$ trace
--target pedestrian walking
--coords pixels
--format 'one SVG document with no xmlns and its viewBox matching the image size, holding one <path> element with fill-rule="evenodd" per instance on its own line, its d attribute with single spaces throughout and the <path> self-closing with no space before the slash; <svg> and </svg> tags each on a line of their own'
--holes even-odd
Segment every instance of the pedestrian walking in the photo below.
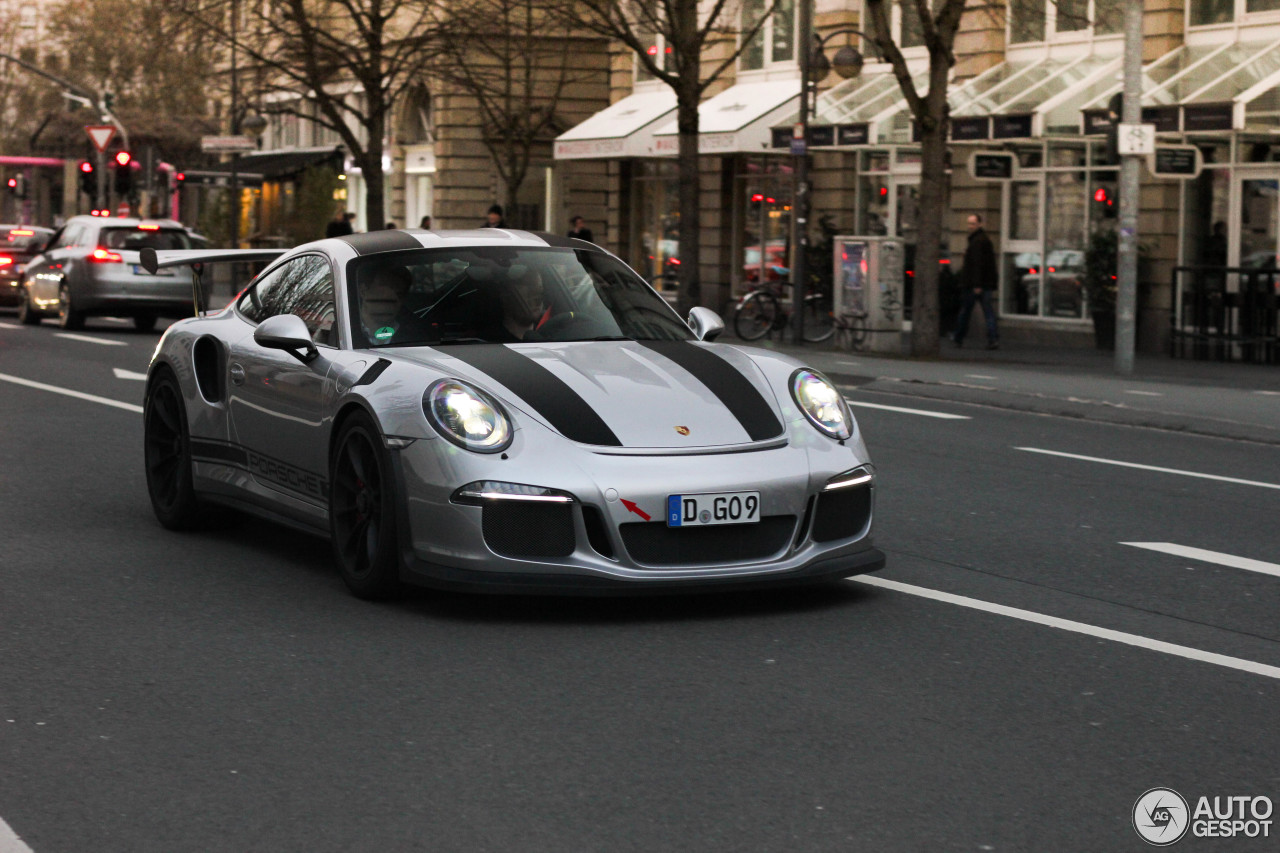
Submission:
<svg viewBox="0 0 1280 853">
<path fill-rule="evenodd" d="M 393 221 L 389 221 L 384 225 L 384 230 L 397 230 L 397 224 Z"/>
<path fill-rule="evenodd" d="M 419 227 L 420 229 L 429 230 L 432 228 L 432 218 L 430 215 L 422 216 Z"/>
<path fill-rule="evenodd" d="M 567 234 L 568 237 L 583 240 L 587 242 L 595 243 L 591 229 L 587 227 L 584 217 L 579 215 L 571 218 L 570 223 L 571 227 Z"/>
<path fill-rule="evenodd" d="M 353 229 L 351 223 L 352 215 L 345 211 L 340 210 L 336 214 L 334 218 L 326 226 L 325 237 L 328 238 L 336 237 L 353 234 Z"/>
<path fill-rule="evenodd" d="M 994 304 L 992 296 L 998 281 L 995 255 L 992 242 L 982 226 L 983 218 L 979 213 L 969 214 L 967 221 L 969 235 L 960 276 L 962 301 L 956 327 L 952 339 L 956 347 L 962 347 L 975 303 L 981 304 L 986 327 L 987 350 L 999 349 L 999 338 Z"/>
<path fill-rule="evenodd" d="M 504 228 L 506 225 L 502 206 L 495 203 L 488 209 L 485 222 L 481 227 L 494 228 Z"/>
</svg>

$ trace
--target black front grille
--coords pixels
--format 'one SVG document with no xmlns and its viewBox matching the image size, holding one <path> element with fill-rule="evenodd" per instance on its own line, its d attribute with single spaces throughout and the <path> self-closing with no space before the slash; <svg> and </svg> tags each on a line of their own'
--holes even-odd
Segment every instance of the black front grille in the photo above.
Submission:
<svg viewBox="0 0 1280 853">
<path fill-rule="evenodd" d="M 867 484 L 828 491 L 820 493 L 813 525 L 812 538 L 815 542 L 824 542 L 856 536 L 866 527 L 871 515 L 871 486 Z"/>
<path fill-rule="evenodd" d="M 572 504 L 497 500 L 486 502 L 482 512 L 482 531 L 486 545 L 497 554 L 510 557 L 531 558 L 565 557 L 574 552 L 575 544 Z"/>
<path fill-rule="evenodd" d="M 670 528 L 663 522 L 627 523 L 619 527 L 626 550 L 637 563 L 649 565 L 677 565 L 766 559 L 778 553 L 788 545 L 796 524 L 794 514 L 763 517 L 759 523 Z"/>
</svg>

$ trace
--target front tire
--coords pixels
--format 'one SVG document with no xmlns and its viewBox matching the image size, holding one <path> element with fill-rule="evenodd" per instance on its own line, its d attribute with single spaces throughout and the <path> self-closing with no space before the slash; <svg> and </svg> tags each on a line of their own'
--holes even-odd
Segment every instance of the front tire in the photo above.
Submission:
<svg viewBox="0 0 1280 853">
<path fill-rule="evenodd" d="M 364 599 L 375 600 L 393 597 L 400 592 L 395 490 L 391 460 L 376 427 L 367 415 L 357 414 L 346 420 L 340 430 L 330 465 L 330 531 L 334 557 L 343 580 L 354 595 Z"/>
<path fill-rule="evenodd" d="M 197 501 L 193 487 L 190 442 L 184 402 L 177 379 L 169 370 L 163 368 L 149 389 L 144 408 L 144 450 L 147 487 L 156 517 L 164 527 L 173 530 L 189 530 L 197 519 Z"/>
<path fill-rule="evenodd" d="M 64 283 L 59 288 L 59 312 L 58 316 L 59 326 L 65 330 L 72 331 L 83 329 L 84 325 L 84 314 L 73 308 L 68 284 Z"/>
<path fill-rule="evenodd" d="M 41 322 L 42 316 L 35 308 L 31 302 L 30 296 L 24 287 L 23 292 L 23 299 L 19 306 L 18 315 L 19 322 L 24 325 L 37 325 Z"/>
<path fill-rule="evenodd" d="M 734 322 L 734 331 L 740 339 L 748 341 L 758 340 L 768 334 L 773 328 L 777 320 L 779 307 L 777 301 L 771 294 L 764 292 L 757 292 L 749 295 L 744 299 L 735 313 Z"/>
</svg>

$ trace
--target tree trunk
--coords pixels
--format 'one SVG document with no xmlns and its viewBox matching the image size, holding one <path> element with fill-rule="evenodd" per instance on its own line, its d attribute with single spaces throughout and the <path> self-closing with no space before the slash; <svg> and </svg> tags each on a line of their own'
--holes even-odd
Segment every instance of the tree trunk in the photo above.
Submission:
<svg viewBox="0 0 1280 853">
<path fill-rule="evenodd" d="M 948 65 L 944 56 L 933 56 L 930 62 L 930 89 L 924 100 L 928 115 L 919 120 L 922 148 L 918 241 L 916 248 L 912 308 L 911 352 L 914 357 L 937 357 L 940 351 L 939 308 L 939 276 L 947 186 L 946 161 L 946 141 L 948 121 L 948 107 L 946 99 Z"/>
<path fill-rule="evenodd" d="M 360 162 L 366 189 L 366 201 L 365 210 L 367 230 L 373 231 L 382 229 L 386 221 L 385 212 L 385 183 L 382 163 L 383 153 L 383 124 L 381 120 L 371 119 L 367 127 L 369 138 Z"/>
<path fill-rule="evenodd" d="M 682 317 L 687 315 L 692 308 L 701 304 L 700 281 L 700 192 L 698 144 L 699 118 L 698 114 L 699 98 L 696 86 L 689 86 L 677 92 L 678 160 L 679 206 L 680 212 L 679 235 L 679 286 L 677 308 Z"/>
</svg>

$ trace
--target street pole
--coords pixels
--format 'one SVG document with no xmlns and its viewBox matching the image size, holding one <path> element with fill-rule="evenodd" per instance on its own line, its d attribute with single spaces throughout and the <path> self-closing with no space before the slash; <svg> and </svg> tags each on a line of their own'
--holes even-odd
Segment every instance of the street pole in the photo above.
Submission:
<svg viewBox="0 0 1280 853">
<path fill-rule="evenodd" d="M 1139 154 L 1124 154 L 1121 159 L 1120 182 L 1120 202 L 1116 309 L 1115 370 L 1127 376 L 1133 372 L 1135 340 L 1138 263 L 1138 219 L 1140 206 L 1139 171 Z M 1123 75 L 1123 100 L 1122 123 L 1134 126 L 1141 124 L 1143 4 L 1140 0 L 1126 0 L 1125 7 Z"/>
<path fill-rule="evenodd" d="M 802 0 L 799 4 L 799 62 L 801 82 L 797 130 L 799 137 L 792 140 L 794 187 L 793 195 L 792 242 L 793 249 L 792 268 L 792 301 L 793 343 L 800 345 L 804 344 L 804 299 L 807 281 L 808 216 L 810 208 L 807 141 L 808 136 L 810 71 L 813 49 L 812 40 L 812 0 Z M 765 251 L 763 231 L 760 238 L 762 259 Z"/>
<path fill-rule="evenodd" d="M 232 0 L 231 6 L 230 75 L 230 131 L 232 136 L 239 135 L 238 100 L 238 91 L 236 45 L 238 17 L 238 3 Z M 231 221 L 230 237 L 232 249 L 239 249 L 240 204 L 238 194 L 238 168 L 239 152 L 232 152 L 231 159 L 229 183 L 229 205 Z"/>
</svg>

